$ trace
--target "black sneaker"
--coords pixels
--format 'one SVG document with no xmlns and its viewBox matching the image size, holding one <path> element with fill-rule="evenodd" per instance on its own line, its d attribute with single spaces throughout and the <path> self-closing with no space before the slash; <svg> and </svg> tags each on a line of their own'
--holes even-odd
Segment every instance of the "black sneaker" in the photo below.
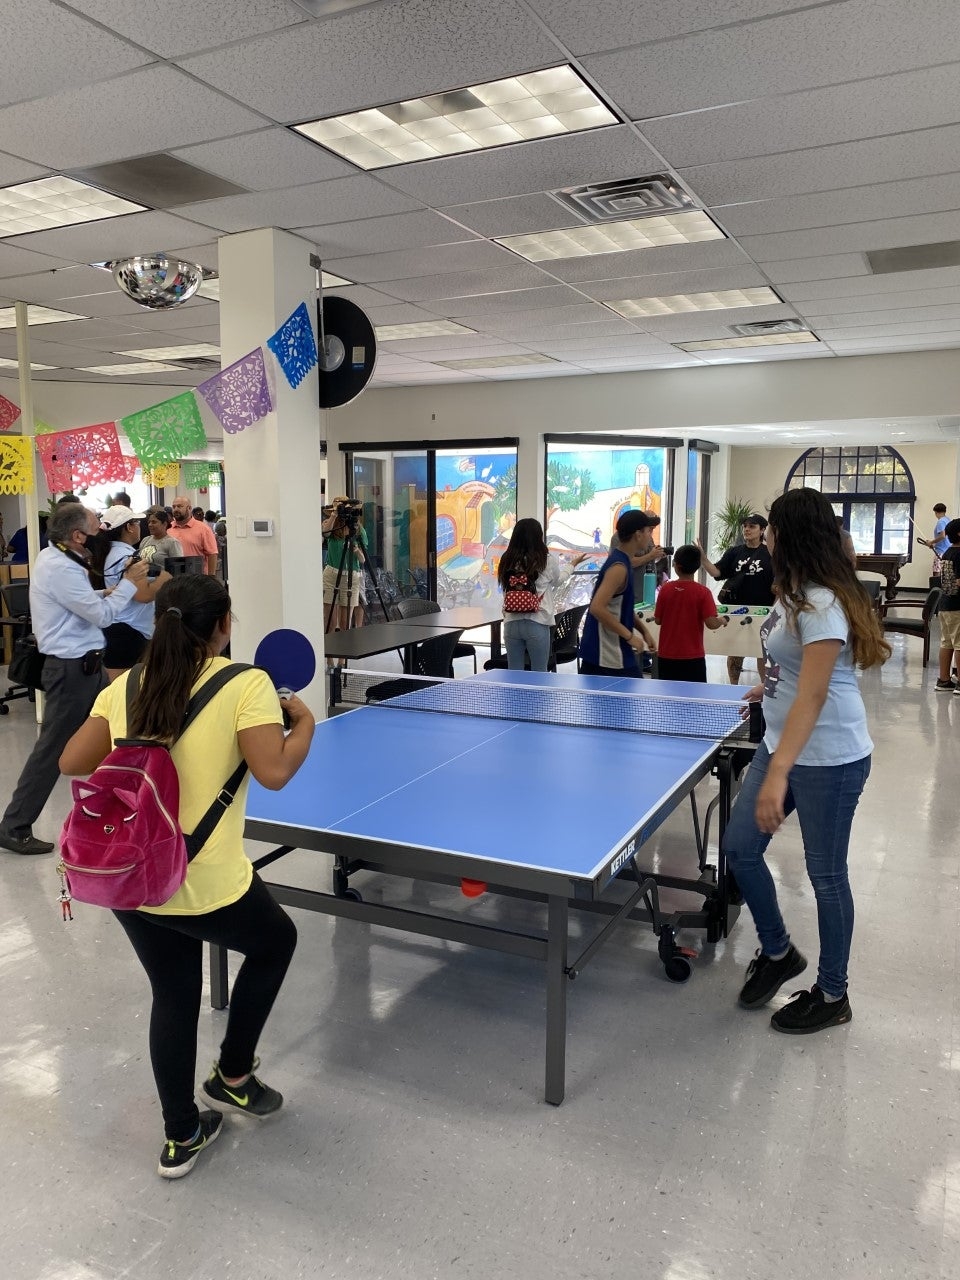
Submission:
<svg viewBox="0 0 960 1280">
<path fill-rule="evenodd" d="M 827 1002 L 818 986 L 814 985 L 811 990 L 798 992 L 780 1009 L 771 1018 L 771 1025 L 775 1030 L 789 1034 L 810 1034 L 832 1026 L 851 1022 L 852 1012 L 847 993 L 839 1001 Z"/>
<path fill-rule="evenodd" d="M 223 1119 L 220 1113 L 209 1110 L 200 1111 L 199 1120 L 200 1131 L 198 1137 L 190 1143 L 180 1143 L 168 1139 L 161 1153 L 158 1169 L 159 1176 L 166 1179 L 176 1179 L 187 1175 L 192 1169 L 202 1151 L 218 1138 L 221 1132 Z"/>
<path fill-rule="evenodd" d="M 279 1110 L 283 1102 L 283 1097 L 279 1092 L 263 1084 L 252 1072 L 241 1085 L 228 1085 L 224 1082 L 218 1064 L 214 1062 L 211 1074 L 201 1087 L 202 1095 L 219 1111 L 230 1110 L 262 1120 Z M 260 1064 L 256 1060 L 254 1069 Z"/>
<path fill-rule="evenodd" d="M 26 835 L 18 836 L 0 829 L 0 847 L 21 855 L 35 855 L 52 853 L 55 847 L 53 843 L 36 838 L 29 831 Z"/>
<path fill-rule="evenodd" d="M 935 687 L 935 692 L 953 692 L 958 687 L 952 679 L 941 680 L 943 679 L 937 679 Z"/>
<path fill-rule="evenodd" d="M 755 1008 L 766 1004 L 777 992 L 783 984 L 804 971 L 807 966 L 807 961 L 799 951 L 791 944 L 787 954 L 779 960 L 772 959 L 761 951 L 757 951 L 747 970 L 745 983 L 739 995 L 739 1002 L 742 1007 Z"/>
</svg>

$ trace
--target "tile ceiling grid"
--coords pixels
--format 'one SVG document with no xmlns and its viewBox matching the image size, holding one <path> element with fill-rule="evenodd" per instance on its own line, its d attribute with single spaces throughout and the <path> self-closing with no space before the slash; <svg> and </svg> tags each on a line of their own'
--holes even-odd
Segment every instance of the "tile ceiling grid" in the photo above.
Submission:
<svg viewBox="0 0 960 1280">
<path fill-rule="evenodd" d="M 150 10 L 132 0 L 34 0 L 13 10 L 0 54 L 0 186 L 161 151 L 244 188 L 245 194 L 0 240 L 0 294 L 83 314 L 85 319 L 37 329 L 35 343 L 63 358 L 63 367 L 35 376 L 63 381 L 75 363 L 112 365 L 119 350 L 214 339 L 218 306 L 198 299 L 171 313 L 145 313 L 93 277 L 85 263 L 153 248 L 180 249 L 215 269 L 217 235 L 266 224 L 289 228 L 319 248 L 327 268 L 357 283 L 346 290 L 382 326 L 447 316 L 475 331 L 466 339 L 427 339 L 418 352 L 400 342 L 382 343 L 384 384 L 540 376 L 537 368 L 455 371 L 431 362 L 490 354 L 552 354 L 548 375 L 707 363 L 711 353 L 683 354 L 673 343 L 726 337 L 739 321 L 798 317 L 820 333 L 819 346 L 726 352 L 738 360 L 811 358 L 960 345 L 960 268 L 872 276 L 863 252 L 960 239 L 960 24 L 949 0 L 905 6 L 898 0 L 673 0 L 596 0 L 586 21 L 581 0 L 503 0 L 493 11 L 486 0 L 383 0 L 333 11 L 321 0 L 264 0 L 254 7 L 231 0 L 165 0 Z M 287 129 L 294 123 L 509 76 L 565 62 L 577 67 L 624 123 L 599 130 L 364 173 Z M 561 187 L 655 174 L 678 176 L 728 235 L 728 240 L 528 263 L 491 240 L 567 227 L 577 220 L 548 194 Z M 784 299 L 773 306 L 621 320 L 606 304 L 620 300 L 754 288 L 767 283 Z"/>
</svg>

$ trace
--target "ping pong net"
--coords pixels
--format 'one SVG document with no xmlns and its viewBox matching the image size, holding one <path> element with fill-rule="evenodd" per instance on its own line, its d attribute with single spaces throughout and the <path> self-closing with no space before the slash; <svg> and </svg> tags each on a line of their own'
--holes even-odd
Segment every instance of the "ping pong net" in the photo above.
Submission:
<svg viewBox="0 0 960 1280">
<path fill-rule="evenodd" d="M 433 678 L 428 684 L 420 679 L 365 671 L 350 671 L 344 693 L 345 701 L 374 703 L 387 708 L 613 730 L 716 740 L 748 736 L 750 724 L 741 717 L 742 703 L 700 698 L 580 689 L 565 687 Z"/>
</svg>

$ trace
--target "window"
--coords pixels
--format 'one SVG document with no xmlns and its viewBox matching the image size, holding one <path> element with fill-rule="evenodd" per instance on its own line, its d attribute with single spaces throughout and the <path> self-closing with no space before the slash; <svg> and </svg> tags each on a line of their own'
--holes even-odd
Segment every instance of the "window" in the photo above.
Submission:
<svg viewBox="0 0 960 1280">
<path fill-rule="evenodd" d="M 851 534 L 857 552 L 861 554 L 898 553 L 910 558 L 912 541 L 910 531 L 916 497 L 913 479 L 905 460 L 889 446 L 849 446 L 812 449 L 798 459 L 787 478 L 786 488 L 814 487 L 831 501 L 834 510 Z"/>
</svg>

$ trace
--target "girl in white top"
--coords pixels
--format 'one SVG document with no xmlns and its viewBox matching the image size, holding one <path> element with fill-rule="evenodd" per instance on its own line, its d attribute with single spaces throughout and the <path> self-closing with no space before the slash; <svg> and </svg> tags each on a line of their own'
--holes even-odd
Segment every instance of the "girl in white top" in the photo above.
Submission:
<svg viewBox="0 0 960 1280">
<path fill-rule="evenodd" d="M 532 518 L 523 518 L 514 526 L 509 544 L 502 557 L 498 569 L 498 582 L 505 593 L 509 588 L 511 577 L 526 576 L 528 580 L 535 580 L 534 592 L 539 598 L 539 608 L 533 611 L 517 613 L 504 610 L 504 638 L 509 670 L 523 670 L 528 656 L 531 671 L 547 671 L 550 652 L 551 630 L 555 624 L 556 592 L 587 554 L 579 553 L 566 563 L 548 550 L 540 522 Z"/>
</svg>

